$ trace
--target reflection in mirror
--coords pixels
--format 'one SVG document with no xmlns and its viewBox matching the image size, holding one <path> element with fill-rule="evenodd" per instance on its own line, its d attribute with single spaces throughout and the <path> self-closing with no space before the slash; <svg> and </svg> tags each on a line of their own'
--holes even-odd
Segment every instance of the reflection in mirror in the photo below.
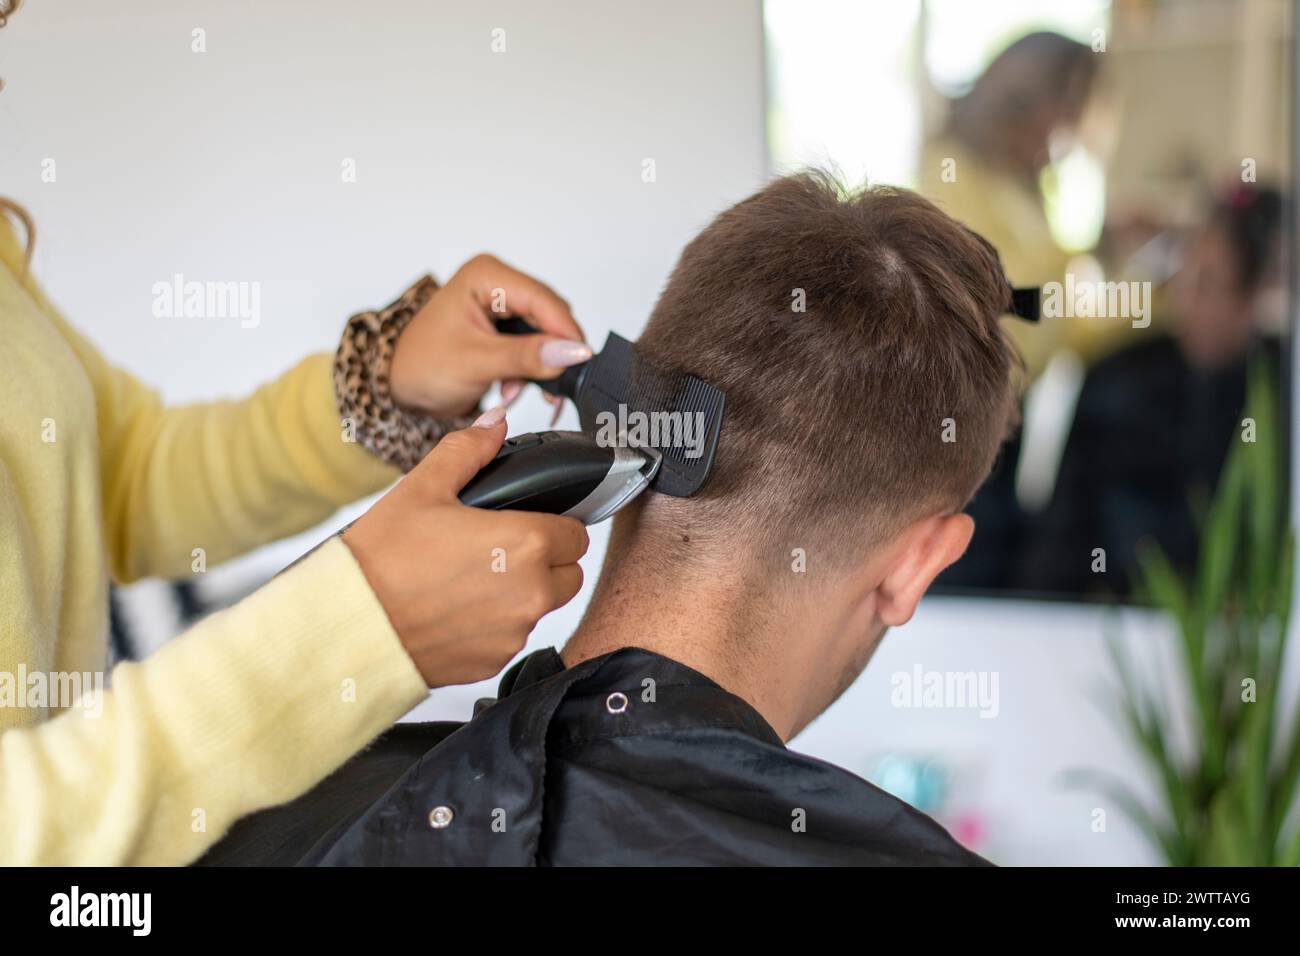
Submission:
<svg viewBox="0 0 1300 956">
<path fill-rule="evenodd" d="M 1289 381 L 1287 227 L 1290 197 L 1291 7 L 1282 0 L 1058 2 L 915 0 L 877 5 L 841 0 L 766 0 L 769 147 L 774 173 L 810 164 L 837 168 L 849 182 L 891 183 L 915 188 L 996 245 L 1012 283 L 1043 288 L 1041 323 L 1004 322 L 1024 361 L 1022 415 L 987 483 L 968 507 L 978 526 L 969 553 L 940 578 L 942 592 L 1139 601 L 1142 556 L 1158 548 L 1183 575 L 1196 567 L 1203 516 L 1233 443 L 1255 440 L 1245 399 L 1249 374 Z"/>
</svg>

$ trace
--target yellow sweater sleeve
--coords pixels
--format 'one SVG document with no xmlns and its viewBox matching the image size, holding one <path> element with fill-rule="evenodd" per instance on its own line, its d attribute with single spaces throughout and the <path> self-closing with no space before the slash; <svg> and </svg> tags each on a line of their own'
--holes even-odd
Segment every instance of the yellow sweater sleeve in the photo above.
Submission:
<svg viewBox="0 0 1300 956">
<path fill-rule="evenodd" d="M 23 289 L 71 347 L 90 382 L 94 394 L 103 516 L 110 575 L 121 583 L 149 576 L 172 577 L 191 574 L 195 549 L 202 549 L 207 566 L 316 525 L 342 506 L 393 483 L 400 473 L 345 437 L 332 383 L 332 356 L 315 354 L 245 399 L 166 408 L 157 393 L 105 360 L 65 319 L 21 265 L 21 255 L 11 230 L 0 216 L 0 265 L 19 277 Z"/>
<path fill-rule="evenodd" d="M 240 816 L 299 796 L 418 702 L 427 690 L 345 545 L 335 538 L 236 606 L 208 618 L 143 662 L 117 666 L 101 707 L 81 706 L 35 727 L 0 732 L 0 864 L 178 865 L 196 860 Z"/>
<path fill-rule="evenodd" d="M 195 550 L 201 548 L 208 566 L 315 525 L 345 504 L 381 489 L 398 477 L 398 472 L 346 438 L 335 402 L 329 354 L 313 355 L 245 399 L 166 408 L 157 394 L 109 363 L 46 302 L 48 314 L 73 349 L 91 381 L 96 401 L 104 520 L 110 572 L 119 583 L 150 576 L 173 577 L 190 574 Z"/>
</svg>

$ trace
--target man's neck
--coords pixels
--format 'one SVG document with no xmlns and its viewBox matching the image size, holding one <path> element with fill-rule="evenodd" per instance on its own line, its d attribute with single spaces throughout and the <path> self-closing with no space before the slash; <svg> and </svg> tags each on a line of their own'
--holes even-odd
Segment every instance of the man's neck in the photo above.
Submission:
<svg viewBox="0 0 1300 956">
<path fill-rule="evenodd" d="M 774 659 L 789 649 L 788 628 L 777 628 L 774 616 L 760 611 L 770 597 L 741 581 L 663 584 L 651 575 L 629 574 L 626 570 L 609 561 L 583 620 L 561 652 L 566 667 L 627 647 L 637 647 L 661 655 L 702 673 L 755 708 L 784 739 L 788 739 L 796 728 L 799 701 L 790 697 L 798 682 L 773 680 L 772 675 L 790 674 L 784 662 Z M 775 639 L 773 631 L 780 629 L 788 636 L 784 641 Z"/>
</svg>

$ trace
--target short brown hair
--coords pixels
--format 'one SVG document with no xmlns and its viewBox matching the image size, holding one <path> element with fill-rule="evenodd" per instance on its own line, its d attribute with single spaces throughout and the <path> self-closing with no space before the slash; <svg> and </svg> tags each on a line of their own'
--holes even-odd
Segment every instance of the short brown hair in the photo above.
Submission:
<svg viewBox="0 0 1300 956">
<path fill-rule="evenodd" d="M 1016 411 L 1012 371 L 1018 359 L 999 325 L 1011 293 L 994 248 L 916 193 L 882 186 L 847 192 L 832 175 L 815 170 L 781 178 L 721 214 L 685 248 L 638 342 L 653 363 L 692 373 L 726 391 L 726 409 L 713 475 L 694 499 L 649 499 L 646 514 L 663 513 L 686 535 L 776 534 L 796 544 L 823 534 L 884 539 L 926 513 L 961 509 L 986 477 Z"/>
</svg>

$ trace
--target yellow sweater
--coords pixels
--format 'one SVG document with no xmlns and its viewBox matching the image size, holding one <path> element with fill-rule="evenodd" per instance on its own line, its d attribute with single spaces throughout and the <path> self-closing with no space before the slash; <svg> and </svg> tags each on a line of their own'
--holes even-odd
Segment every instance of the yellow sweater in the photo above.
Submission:
<svg viewBox="0 0 1300 956">
<path fill-rule="evenodd" d="M 1037 286 L 1064 281 L 1071 257 L 1054 239 L 1040 193 L 990 165 L 952 138 L 940 137 L 927 142 L 922 151 L 919 191 L 950 215 L 979 233 L 997 248 L 1008 278 L 1018 286 Z M 1102 318 L 1044 318 L 1035 325 L 1012 319 L 1003 325 L 1025 361 L 1027 380 L 1035 380 L 1058 349 L 1070 349 L 1089 363 L 1128 341 L 1130 324 Z M 944 178 L 947 171 L 955 172 L 955 177 Z"/>
<path fill-rule="evenodd" d="M 198 858 L 239 816 L 301 795 L 424 697 L 427 690 L 347 548 L 335 539 L 241 603 L 198 624 L 145 661 L 116 667 L 99 702 L 67 707 L 72 676 L 106 667 L 107 580 L 188 576 L 199 547 L 209 565 L 323 521 L 340 505 L 381 488 L 397 474 L 342 438 L 326 354 L 311 357 L 246 400 L 164 409 L 155 394 L 105 361 L 67 324 L 23 271 L 17 237 L 0 214 L 0 335 L 4 342 L 0 400 L 0 864 L 181 864 Z"/>
</svg>

